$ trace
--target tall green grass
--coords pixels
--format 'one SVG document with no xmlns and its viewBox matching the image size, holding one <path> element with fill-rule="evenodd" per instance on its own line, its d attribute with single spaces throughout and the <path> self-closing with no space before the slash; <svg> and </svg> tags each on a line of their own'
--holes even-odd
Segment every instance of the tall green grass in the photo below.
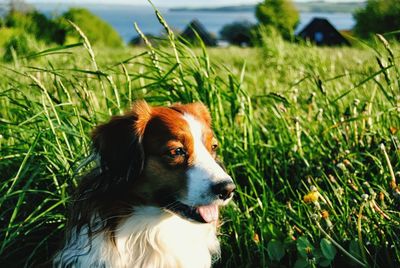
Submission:
<svg viewBox="0 0 400 268">
<path fill-rule="evenodd" d="M 231 48 L 221 49 L 193 48 L 176 38 L 162 18 L 157 14 L 168 35 L 163 46 L 153 47 L 149 43 L 147 49 L 125 49 L 93 48 L 85 37 L 79 44 L 45 50 L 35 54 L 15 58 L 13 64 L 1 65 L 0 94 L 0 262 L 8 267 L 35 266 L 49 259 L 60 244 L 66 219 L 69 197 L 85 170 L 80 169 L 90 151 L 89 133 L 94 126 L 127 109 L 135 99 L 144 98 L 153 105 L 166 105 L 176 102 L 203 101 L 211 110 L 215 130 L 221 145 L 220 154 L 238 186 L 235 202 L 224 210 L 221 234 L 223 255 L 216 267 L 253 267 L 378 266 L 397 267 L 400 263 L 400 197 L 398 185 L 400 165 L 399 137 L 400 117 L 398 45 L 393 48 L 381 37 L 365 48 L 318 48 L 307 45 L 288 44 L 272 33 L 265 32 L 260 48 Z"/>
</svg>

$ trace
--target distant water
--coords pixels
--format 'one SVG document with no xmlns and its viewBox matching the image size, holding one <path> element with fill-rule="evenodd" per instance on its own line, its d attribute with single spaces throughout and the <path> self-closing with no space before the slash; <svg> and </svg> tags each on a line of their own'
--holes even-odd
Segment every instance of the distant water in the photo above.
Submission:
<svg viewBox="0 0 400 268">
<path fill-rule="evenodd" d="M 118 5 L 86 5 L 84 6 L 113 26 L 119 33 L 126 43 L 138 34 L 133 27 L 133 22 L 137 22 L 138 26 L 144 33 L 149 34 L 159 35 L 163 30 L 156 17 L 152 8 L 142 6 Z M 237 21 L 249 21 L 255 23 L 256 19 L 253 12 L 217 12 L 195 11 L 170 11 L 165 8 L 160 8 L 159 10 L 171 28 L 179 30 L 183 30 L 191 20 L 197 18 L 205 27 L 209 31 L 217 35 L 224 25 Z M 338 30 L 351 29 L 355 23 L 351 13 L 300 13 L 300 23 L 296 30 L 302 29 L 306 24 L 310 22 L 313 17 L 322 17 L 327 18 Z M 47 15 L 55 15 L 63 13 L 70 7 L 65 4 L 52 4 L 36 4 L 36 8 Z"/>
</svg>

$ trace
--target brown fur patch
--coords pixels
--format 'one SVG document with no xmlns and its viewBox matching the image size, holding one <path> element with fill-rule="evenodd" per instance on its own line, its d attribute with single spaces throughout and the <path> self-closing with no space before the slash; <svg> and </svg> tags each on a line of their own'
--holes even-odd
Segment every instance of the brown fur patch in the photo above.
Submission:
<svg viewBox="0 0 400 268">
<path fill-rule="evenodd" d="M 173 105 L 171 108 L 178 110 L 182 113 L 187 113 L 191 114 L 197 119 L 203 122 L 207 127 L 211 127 L 211 117 L 207 107 L 202 103 L 200 102 L 194 102 L 196 103 L 184 104 L 186 105 L 179 104 Z"/>
<path fill-rule="evenodd" d="M 199 120 L 203 125 L 203 142 L 208 151 L 212 154 L 215 159 L 216 154 L 215 151 L 215 147 L 213 150 L 213 145 L 218 143 L 215 138 L 214 134 L 211 128 L 211 117 L 207 107 L 203 103 L 199 102 L 194 103 L 186 104 L 185 105 L 179 104 L 173 105 L 171 108 L 181 112 L 182 114 L 187 113 L 193 115 L 195 119 Z"/>
<path fill-rule="evenodd" d="M 135 115 L 136 119 L 135 126 L 136 135 L 143 136 L 146 126 L 151 117 L 152 109 L 147 103 L 147 102 L 143 100 L 138 100 L 140 101 L 136 101 L 132 106 L 132 110 L 131 113 Z"/>
<path fill-rule="evenodd" d="M 141 196 L 145 196 L 148 203 L 154 202 L 158 205 L 166 205 L 184 195 L 187 190 L 185 171 L 193 160 L 193 140 L 187 122 L 183 119 L 182 114 L 172 109 L 161 107 L 157 107 L 153 109 L 151 118 L 147 124 L 144 134 L 143 141 L 143 146 L 146 157 L 146 164 L 142 176 L 138 182 L 138 190 Z M 185 151 L 185 155 L 174 155 L 170 153 L 179 147 Z"/>
</svg>

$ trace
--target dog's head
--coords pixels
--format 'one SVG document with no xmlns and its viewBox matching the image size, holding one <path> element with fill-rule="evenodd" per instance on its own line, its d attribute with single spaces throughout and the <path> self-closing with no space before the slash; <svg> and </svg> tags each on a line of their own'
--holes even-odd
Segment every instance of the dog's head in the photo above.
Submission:
<svg viewBox="0 0 400 268">
<path fill-rule="evenodd" d="M 135 205 L 147 205 L 158 206 L 188 219 L 200 222 L 212 222 L 218 219 L 218 207 L 227 204 L 232 197 L 235 186 L 231 178 L 224 170 L 216 158 L 216 152 L 218 144 L 211 128 L 211 117 L 206 107 L 200 103 L 196 103 L 166 107 L 150 107 L 145 101 L 138 101 L 133 106 L 132 110 L 123 116 L 114 117 L 107 123 L 98 127 L 93 134 L 94 146 L 100 156 L 101 164 L 103 170 L 112 174 L 110 185 L 124 185 L 124 189 L 133 200 Z"/>
</svg>

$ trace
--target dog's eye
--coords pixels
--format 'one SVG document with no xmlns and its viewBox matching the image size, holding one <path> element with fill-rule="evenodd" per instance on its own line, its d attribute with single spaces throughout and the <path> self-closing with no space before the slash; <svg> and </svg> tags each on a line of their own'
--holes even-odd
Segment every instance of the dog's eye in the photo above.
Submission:
<svg viewBox="0 0 400 268">
<path fill-rule="evenodd" d="M 212 145 L 211 148 L 213 151 L 216 151 L 218 147 L 218 143 L 217 145 L 216 143 Z"/>
<path fill-rule="evenodd" d="M 211 144 L 211 149 L 214 153 L 217 149 L 218 147 L 218 142 L 216 138 L 214 137 L 213 137 L 211 142 L 212 146 Z"/>
<path fill-rule="evenodd" d="M 169 154 L 171 157 L 184 156 L 186 155 L 186 151 L 181 147 L 180 148 L 176 148 L 169 151 Z"/>
</svg>

